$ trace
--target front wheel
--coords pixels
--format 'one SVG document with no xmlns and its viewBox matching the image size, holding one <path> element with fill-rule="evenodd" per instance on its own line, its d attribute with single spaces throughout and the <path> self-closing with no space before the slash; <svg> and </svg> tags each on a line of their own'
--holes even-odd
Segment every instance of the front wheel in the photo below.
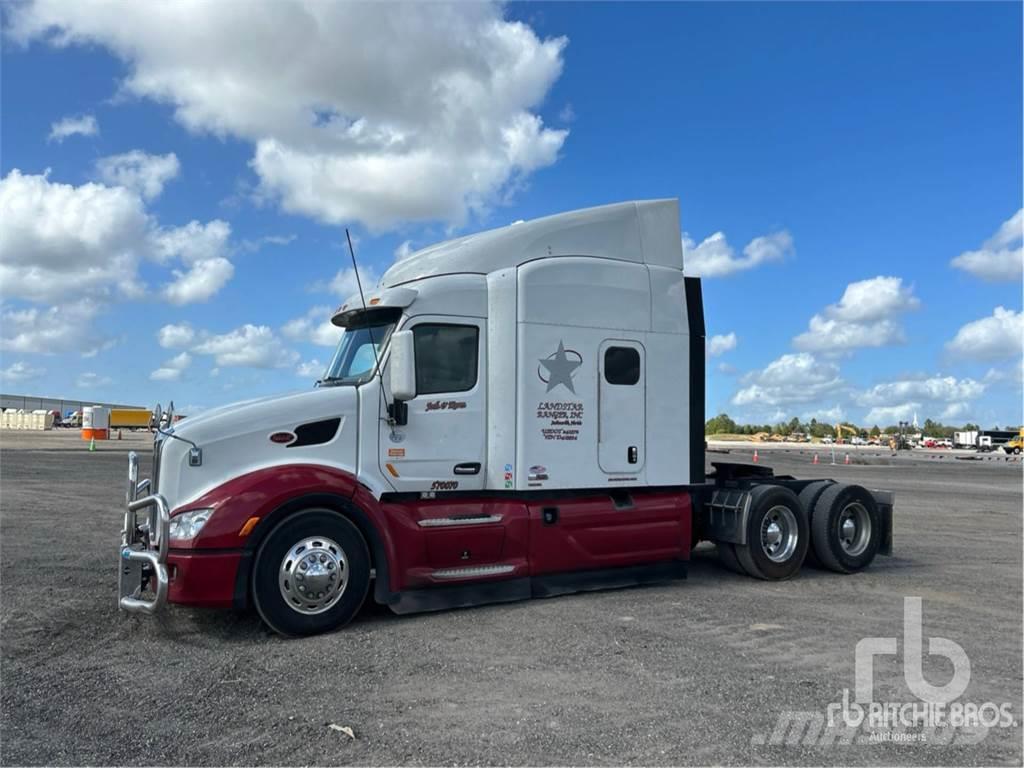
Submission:
<svg viewBox="0 0 1024 768">
<path fill-rule="evenodd" d="M 321 633 L 347 624 L 357 613 L 366 596 L 370 580 L 370 558 L 364 538 L 353 523 L 338 513 L 325 509 L 310 509 L 288 517 L 272 530 L 258 550 L 254 566 L 253 597 L 259 615 L 270 628 L 283 635 L 298 636 Z"/>
</svg>

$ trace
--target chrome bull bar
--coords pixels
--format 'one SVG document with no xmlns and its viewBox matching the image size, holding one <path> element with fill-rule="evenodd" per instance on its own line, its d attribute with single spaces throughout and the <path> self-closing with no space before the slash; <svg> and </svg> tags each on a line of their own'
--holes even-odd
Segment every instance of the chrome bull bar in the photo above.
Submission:
<svg viewBox="0 0 1024 768">
<path fill-rule="evenodd" d="M 159 494 L 140 495 L 150 490 L 150 480 L 138 480 L 138 456 L 134 451 L 129 453 L 129 461 L 125 512 L 120 551 L 119 574 L 119 609 L 129 612 L 153 614 L 166 602 L 169 582 L 166 563 L 169 543 L 169 510 L 166 500 Z M 152 585 L 155 596 L 151 599 L 141 596 L 147 581 Z M 146 519 L 140 523 L 138 513 L 147 510 Z"/>
</svg>

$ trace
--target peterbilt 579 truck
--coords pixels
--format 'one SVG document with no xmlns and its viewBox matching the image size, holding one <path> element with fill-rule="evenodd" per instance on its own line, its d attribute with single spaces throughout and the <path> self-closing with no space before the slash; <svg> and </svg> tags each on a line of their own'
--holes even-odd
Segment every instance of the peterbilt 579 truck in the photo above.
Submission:
<svg viewBox="0 0 1024 768">
<path fill-rule="evenodd" d="M 376 286 L 340 305 L 332 321 L 345 330 L 329 368 L 314 390 L 245 402 L 207 412 L 160 430 L 155 438 L 152 478 L 140 480 L 138 458 L 131 455 L 120 561 L 120 608 L 150 614 L 168 603 L 255 610 L 274 631 L 302 636 L 338 628 L 355 615 L 368 595 L 400 614 L 684 578 L 691 550 L 700 539 L 713 541 L 728 568 L 771 581 L 794 576 L 808 557 L 834 572 L 857 572 L 891 547 L 892 494 L 841 483 L 776 476 L 765 466 L 718 462 L 706 476 L 704 439 L 705 335 L 700 280 L 684 275 L 677 200 L 654 200 L 610 205 L 551 216 L 440 243 L 395 262 Z"/>
</svg>

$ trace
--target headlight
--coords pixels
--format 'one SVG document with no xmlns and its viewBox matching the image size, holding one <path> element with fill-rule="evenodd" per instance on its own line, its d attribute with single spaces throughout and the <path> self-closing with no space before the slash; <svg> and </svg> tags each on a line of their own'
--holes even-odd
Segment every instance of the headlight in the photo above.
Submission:
<svg viewBox="0 0 1024 768">
<path fill-rule="evenodd" d="M 195 538 L 213 513 L 214 509 L 197 509 L 180 513 L 170 519 L 169 536 L 170 540 L 190 540 Z"/>
</svg>

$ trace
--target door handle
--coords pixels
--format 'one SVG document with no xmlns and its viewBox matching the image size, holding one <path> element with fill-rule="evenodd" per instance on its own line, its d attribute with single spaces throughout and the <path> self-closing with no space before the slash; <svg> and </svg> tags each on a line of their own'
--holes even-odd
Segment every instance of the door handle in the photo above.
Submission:
<svg viewBox="0 0 1024 768">
<path fill-rule="evenodd" d="M 465 463 L 460 463 L 455 465 L 453 469 L 454 474 L 459 475 L 475 475 L 479 473 L 481 469 L 481 462 L 467 462 Z"/>
</svg>

